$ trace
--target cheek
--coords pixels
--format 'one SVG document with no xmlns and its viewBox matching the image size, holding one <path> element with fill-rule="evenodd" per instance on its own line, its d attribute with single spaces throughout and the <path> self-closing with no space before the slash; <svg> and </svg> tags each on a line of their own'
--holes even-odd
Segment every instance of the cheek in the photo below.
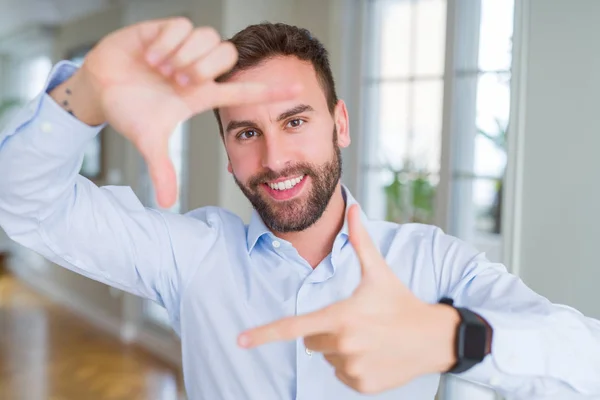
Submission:
<svg viewBox="0 0 600 400">
<path fill-rule="evenodd" d="M 251 177 L 260 171 L 260 164 L 259 159 L 256 155 L 256 152 L 246 151 L 241 151 L 229 151 L 228 155 L 229 159 L 228 166 L 228 171 L 234 174 L 237 179 L 242 182 L 246 182 Z"/>
<path fill-rule="evenodd" d="M 333 151 L 333 141 L 331 137 L 321 134 L 323 135 L 312 135 L 301 138 L 295 145 L 294 147 L 299 160 L 306 160 L 318 164 L 328 161 L 331 159 Z"/>
</svg>

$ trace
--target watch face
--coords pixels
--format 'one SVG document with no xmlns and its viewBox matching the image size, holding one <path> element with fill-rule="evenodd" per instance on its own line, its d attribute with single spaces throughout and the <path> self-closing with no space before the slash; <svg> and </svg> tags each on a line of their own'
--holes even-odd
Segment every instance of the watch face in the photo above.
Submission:
<svg viewBox="0 0 600 400">
<path fill-rule="evenodd" d="M 464 342 L 463 354 L 465 358 L 480 361 L 485 357 L 486 343 L 486 327 L 478 324 L 466 324 L 464 332 Z"/>
</svg>

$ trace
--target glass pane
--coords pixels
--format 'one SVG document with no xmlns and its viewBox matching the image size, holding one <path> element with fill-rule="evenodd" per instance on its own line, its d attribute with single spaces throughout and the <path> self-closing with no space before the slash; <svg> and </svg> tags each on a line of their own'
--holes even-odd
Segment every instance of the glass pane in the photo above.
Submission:
<svg viewBox="0 0 600 400">
<path fill-rule="evenodd" d="M 477 96 L 477 133 L 475 143 L 474 171 L 477 176 L 503 177 L 506 161 L 506 131 L 508 123 L 510 108 L 510 73 L 490 73 L 481 75 L 478 79 Z"/>
<path fill-rule="evenodd" d="M 41 56 L 32 60 L 29 64 L 29 78 L 26 82 L 27 87 L 26 88 L 25 99 L 31 99 L 38 95 L 44 87 L 52 68 L 52 61 L 49 57 Z"/>
<path fill-rule="evenodd" d="M 404 160 L 408 152 L 408 84 L 403 82 L 387 82 L 379 85 L 379 96 L 378 125 L 375 137 L 379 137 L 378 144 L 378 159 L 370 161 L 372 165 L 390 165 L 394 168 L 402 168 Z"/>
<path fill-rule="evenodd" d="M 381 35 L 380 40 L 379 55 L 380 65 L 378 70 L 380 77 L 405 77 L 409 75 L 410 48 L 411 40 L 411 0 L 396 0 L 375 2 L 376 12 L 381 17 L 377 20 L 381 22 L 380 33 Z"/>
<path fill-rule="evenodd" d="M 410 158 L 413 168 L 431 173 L 437 174 L 440 167 L 441 141 L 441 131 L 443 114 L 442 110 L 443 104 L 443 82 L 441 79 L 434 81 L 418 81 L 413 84 L 412 91 L 413 94 L 411 126 L 410 133 Z"/>
<path fill-rule="evenodd" d="M 512 37 L 513 31 L 513 24 L 514 2 L 507 0 L 481 0 L 481 19 L 480 32 L 479 55 L 479 68 L 484 71 L 497 70 L 507 70 L 511 68 Z"/>
<path fill-rule="evenodd" d="M 446 9 L 446 0 L 420 0 L 415 3 L 415 22 L 416 26 L 414 51 L 416 55 L 414 73 L 416 76 L 423 75 L 429 75 L 442 76 L 444 71 L 445 49 Z"/>
<path fill-rule="evenodd" d="M 388 175 L 388 179 L 383 188 L 385 195 L 385 202 L 386 206 L 385 215 L 386 220 L 398 223 L 407 223 L 412 222 L 428 224 L 433 223 L 436 187 L 438 180 L 437 174 L 433 176 L 426 173 L 414 171 L 398 171 Z"/>
<path fill-rule="evenodd" d="M 178 194 L 175 204 L 167 210 L 176 213 L 180 213 L 185 211 L 183 208 L 183 196 L 185 196 L 186 166 L 186 149 L 185 145 L 187 137 L 187 122 L 183 122 L 178 124 L 169 140 L 169 154 L 175 169 L 178 188 Z M 146 173 L 145 179 L 149 181 L 144 183 L 146 183 L 148 190 L 148 194 L 150 206 L 154 208 L 160 208 L 157 202 L 156 195 L 153 184 L 149 182 L 150 178 L 147 172 L 147 167 L 144 163 L 144 169 Z"/>
<path fill-rule="evenodd" d="M 502 181 L 499 179 L 473 179 L 473 211 L 475 214 L 475 229 L 480 232 L 492 233 L 499 234 L 501 226 L 501 209 Z"/>
<path fill-rule="evenodd" d="M 374 167 L 368 167 L 363 173 L 364 175 L 363 181 L 365 186 L 364 190 L 365 198 L 366 212 L 369 217 L 373 219 L 382 220 L 386 219 L 386 197 L 384 188 L 392 182 L 392 173 L 387 170 Z"/>
</svg>

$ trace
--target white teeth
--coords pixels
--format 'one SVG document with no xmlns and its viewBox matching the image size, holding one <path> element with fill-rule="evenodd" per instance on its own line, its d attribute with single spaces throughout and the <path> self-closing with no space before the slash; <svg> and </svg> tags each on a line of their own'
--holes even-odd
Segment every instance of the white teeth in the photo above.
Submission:
<svg viewBox="0 0 600 400">
<path fill-rule="evenodd" d="M 301 176 L 296 178 L 283 181 L 275 183 L 268 183 L 269 187 L 270 187 L 275 190 L 285 190 L 290 189 L 299 183 L 304 177 L 305 176 Z"/>
</svg>

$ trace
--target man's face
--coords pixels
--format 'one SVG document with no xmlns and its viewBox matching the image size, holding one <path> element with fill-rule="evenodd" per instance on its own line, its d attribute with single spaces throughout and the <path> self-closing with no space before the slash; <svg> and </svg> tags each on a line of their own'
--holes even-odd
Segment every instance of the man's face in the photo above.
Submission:
<svg viewBox="0 0 600 400">
<path fill-rule="evenodd" d="M 319 219 L 327 207 L 341 176 L 341 164 L 340 147 L 345 147 L 350 143 L 346 108 L 342 100 L 337 104 L 333 117 L 329 111 L 324 91 L 319 83 L 313 65 L 293 57 L 278 57 L 267 61 L 256 67 L 235 74 L 228 82 L 258 82 L 276 86 L 300 83 L 304 89 L 293 100 L 268 104 L 223 108 L 219 112 L 224 131 L 224 141 L 229 160 L 228 168 L 238 185 L 270 229 L 277 232 L 290 232 L 305 230 Z"/>
</svg>

